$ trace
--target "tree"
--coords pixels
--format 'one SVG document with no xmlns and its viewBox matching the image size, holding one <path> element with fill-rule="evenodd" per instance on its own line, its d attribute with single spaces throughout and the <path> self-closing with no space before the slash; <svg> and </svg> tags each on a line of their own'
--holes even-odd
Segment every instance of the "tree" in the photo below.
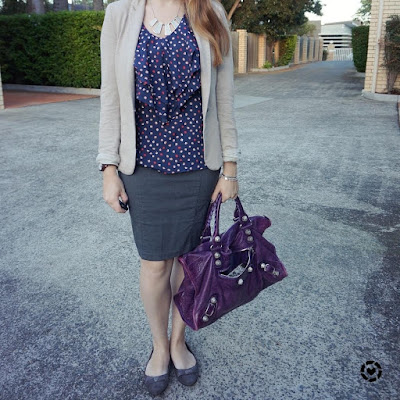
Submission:
<svg viewBox="0 0 400 400">
<path fill-rule="evenodd" d="M 104 10 L 104 7 L 103 0 L 93 0 L 93 8 L 95 11 L 99 11 Z"/>
<path fill-rule="evenodd" d="M 269 39 L 274 40 L 286 34 L 295 27 L 300 26 L 307 22 L 307 18 L 305 16 L 305 12 L 312 12 L 321 16 L 322 5 L 319 0 L 245 0 L 241 1 L 235 0 L 221 0 L 226 10 L 230 10 L 232 17 L 232 27 L 235 29 L 242 28 L 254 33 L 265 33 Z"/>
<path fill-rule="evenodd" d="M 357 12 L 356 14 L 361 20 L 365 22 L 369 22 L 371 15 L 371 10 L 372 0 L 361 0 L 361 6 Z"/>
<path fill-rule="evenodd" d="M 45 5 L 43 0 L 28 0 L 27 3 L 28 13 L 43 14 L 45 13 Z"/>
<path fill-rule="evenodd" d="M 235 1 L 232 5 L 228 13 L 228 19 L 231 20 L 232 18 L 232 16 L 238 7 L 240 7 L 243 0 L 235 0 Z"/>
<path fill-rule="evenodd" d="M 27 11 L 27 5 L 25 1 L 23 0 L 3 0 L 2 3 L 0 14 L 5 15 L 9 15 L 22 13 L 26 13 Z"/>
<path fill-rule="evenodd" d="M 68 10 L 68 0 L 54 0 L 53 3 L 53 11 L 59 11 Z"/>
<path fill-rule="evenodd" d="M 296 27 L 290 30 L 290 34 L 292 34 L 300 36 L 306 35 L 311 36 L 313 36 L 317 26 L 311 23 L 307 22 L 302 25 Z"/>
<path fill-rule="evenodd" d="M 34 0 L 0 0 L 0 15 L 9 15 L 25 13 L 37 13 L 41 14 L 53 10 L 53 0 L 42 0 L 38 1 Z"/>
</svg>

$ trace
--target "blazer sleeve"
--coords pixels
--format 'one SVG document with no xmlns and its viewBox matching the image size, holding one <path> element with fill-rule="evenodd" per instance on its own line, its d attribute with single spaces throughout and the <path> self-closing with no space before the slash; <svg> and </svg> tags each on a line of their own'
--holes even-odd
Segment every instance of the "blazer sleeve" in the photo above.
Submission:
<svg viewBox="0 0 400 400">
<path fill-rule="evenodd" d="M 119 149 L 120 141 L 120 106 L 118 89 L 116 80 L 115 61 L 115 52 L 117 40 L 113 19 L 112 10 L 113 2 L 107 6 L 102 27 L 100 38 L 101 70 L 100 110 L 99 136 L 98 153 L 95 161 L 98 163 L 119 165 L 120 161 Z"/>
<path fill-rule="evenodd" d="M 225 26 L 229 34 L 229 52 L 223 58 L 223 62 L 217 68 L 216 100 L 217 106 L 217 114 L 219 123 L 221 138 L 222 154 L 223 162 L 232 161 L 236 162 L 238 159 L 238 136 L 234 111 L 234 68 L 231 36 L 230 29 L 225 10 L 221 3 L 215 2 L 217 6 L 221 19 Z"/>
</svg>

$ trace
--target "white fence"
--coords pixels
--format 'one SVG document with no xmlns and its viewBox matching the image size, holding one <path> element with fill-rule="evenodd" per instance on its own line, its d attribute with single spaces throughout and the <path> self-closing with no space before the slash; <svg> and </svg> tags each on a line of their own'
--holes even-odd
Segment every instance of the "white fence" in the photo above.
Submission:
<svg viewBox="0 0 400 400">
<path fill-rule="evenodd" d="M 334 50 L 334 55 L 333 59 L 336 61 L 352 61 L 353 59 L 353 49 L 351 48 L 338 48 Z"/>
</svg>

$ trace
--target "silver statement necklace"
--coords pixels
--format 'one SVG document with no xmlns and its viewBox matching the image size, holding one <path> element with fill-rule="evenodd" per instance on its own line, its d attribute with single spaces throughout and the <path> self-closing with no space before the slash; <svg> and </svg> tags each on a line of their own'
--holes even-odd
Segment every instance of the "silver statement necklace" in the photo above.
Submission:
<svg viewBox="0 0 400 400">
<path fill-rule="evenodd" d="M 164 31 L 166 36 L 170 35 L 172 32 L 170 26 L 170 24 L 172 24 L 175 30 L 177 28 L 181 20 L 181 17 L 179 17 L 179 12 L 181 7 L 180 5 L 177 14 L 170 22 L 164 23 L 160 22 L 155 16 L 154 10 L 151 3 L 150 4 L 153 13 L 153 17 L 154 17 L 149 23 L 155 33 L 158 35 L 161 33 L 163 25 L 165 26 Z"/>
</svg>

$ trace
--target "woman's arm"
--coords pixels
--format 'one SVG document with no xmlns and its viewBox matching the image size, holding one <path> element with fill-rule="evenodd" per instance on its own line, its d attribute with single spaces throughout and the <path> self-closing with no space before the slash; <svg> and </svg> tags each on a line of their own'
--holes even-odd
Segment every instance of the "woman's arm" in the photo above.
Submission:
<svg viewBox="0 0 400 400">
<path fill-rule="evenodd" d="M 217 68 L 217 79 L 216 94 L 217 112 L 220 130 L 223 162 L 223 173 L 230 177 L 237 177 L 238 144 L 236 123 L 234 113 L 234 70 L 231 38 L 229 24 L 227 20 L 225 10 L 220 3 L 215 2 L 224 24 L 229 34 L 229 51 L 223 58 L 223 62 Z M 231 198 L 236 198 L 238 194 L 238 181 L 225 180 L 222 176 L 218 182 L 210 200 L 214 201 L 220 191 L 222 194 L 222 203 Z"/>
<path fill-rule="evenodd" d="M 100 100 L 101 104 L 100 111 L 99 138 L 98 154 L 96 160 L 98 164 L 114 164 L 118 167 L 120 160 L 119 152 L 120 138 L 120 107 L 118 89 L 116 80 L 115 63 L 115 52 L 117 41 L 117 37 L 114 26 L 112 12 L 114 3 L 112 3 L 107 6 L 101 32 L 100 41 L 101 63 L 101 85 Z"/>
<path fill-rule="evenodd" d="M 217 78 L 216 93 L 217 113 L 220 127 L 223 161 L 227 162 L 231 161 L 235 163 L 238 159 L 238 136 L 234 112 L 234 68 L 232 47 L 232 43 L 229 24 L 226 15 L 225 10 L 221 4 L 217 3 L 219 11 L 221 15 L 221 19 L 225 26 L 229 34 L 229 52 L 223 57 L 223 61 L 217 68 Z"/>
<path fill-rule="evenodd" d="M 117 174 L 117 170 L 120 160 L 119 152 L 120 138 L 120 106 L 118 89 L 116 80 L 115 63 L 115 52 L 117 41 L 117 36 L 114 27 L 112 13 L 113 2 L 107 6 L 103 23 L 100 40 L 101 62 L 101 92 L 100 99 L 101 103 L 100 116 L 99 139 L 99 151 L 96 161 L 100 164 L 115 164 L 109 166 L 102 172 L 103 176 L 103 197 L 109 206 L 119 213 L 123 213 L 127 212 L 119 205 L 119 196 L 125 204 L 128 200 L 123 183 Z"/>
</svg>

